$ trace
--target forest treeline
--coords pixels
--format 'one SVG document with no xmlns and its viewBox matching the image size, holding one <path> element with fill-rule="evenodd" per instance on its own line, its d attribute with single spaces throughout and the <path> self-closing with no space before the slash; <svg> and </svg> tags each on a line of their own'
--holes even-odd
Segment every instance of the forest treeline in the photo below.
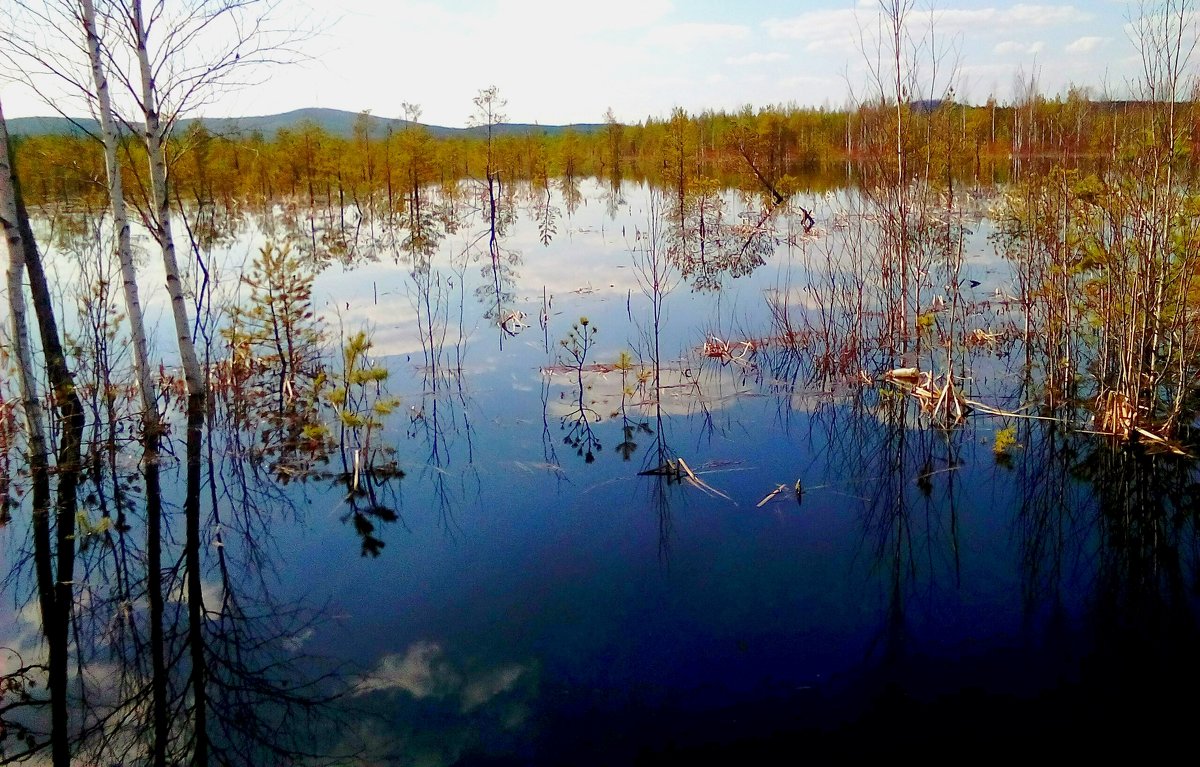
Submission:
<svg viewBox="0 0 1200 767">
<path fill-rule="evenodd" d="M 600 129 L 505 133 L 439 137 L 418 122 L 384 130 L 364 111 L 347 137 L 308 120 L 266 136 L 262 131 L 227 134 L 210 131 L 201 120 L 171 135 L 167 146 L 173 185 L 178 200 L 200 204 L 284 198 L 361 203 L 364 195 L 382 195 L 394 209 L 413 185 L 447 184 L 463 178 L 484 176 L 489 163 L 501 181 L 547 182 L 553 178 L 601 177 L 674 185 L 682 178 L 708 178 L 730 187 L 787 194 L 798 191 L 823 191 L 853 181 L 855 166 L 895 156 L 896 104 L 881 101 L 849 110 L 773 107 L 689 114 L 678 108 L 668 117 L 625 126 L 609 115 Z M 907 152 L 923 159 L 925 173 L 983 184 L 1007 180 L 1012 159 L 1040 159 L 1069 165 L 1114 163 L 1136 148 L 1154 105 L 1146 102 L 1092 100 L 1084 89 L 1072 89 L 1063 97 L 1032 96 L 1016 104 L 967 105 L 947 100 L 903 104 Z M 86 135 L 36 135 L 19 138 L 15 161 L 31 204 L 92 201 L 101 205 L 107 196 L 103 147 L 98 138 Z M 136 136 L 122 140 L 120 159 L 127 186 L 134 194 L 147 188 L 145 149 Z M 1186 105 L 1179 146 L 1192 165 L 1200 155 L 1200 114 Z"/>
</svg>

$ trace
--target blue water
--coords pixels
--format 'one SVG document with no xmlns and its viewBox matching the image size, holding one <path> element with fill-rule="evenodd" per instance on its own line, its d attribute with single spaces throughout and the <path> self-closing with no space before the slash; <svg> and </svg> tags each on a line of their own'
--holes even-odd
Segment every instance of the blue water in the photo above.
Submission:
<svg viewBox="0 0 1200 767">
<path fill-rule="evenodd" d="M 426 378 L 427 353 L 364 294 L 368 279 L 401 295 L 404 273 L 386 262 L 326 277 L 323 286 L 375 321 L 375 333 L 399 350 L 383 357 L 409 412 L 392 431 L 406 476 L 399 484 L 400 523 L 385 527 L 382 556 L 360 559 L 352 532 L 336 520 L 338 498 L 314 497 L 307 532 L 289 543 L 299 590 L 329 602 L 340 621 L 312 637 L 306 649 L 352 659 L 367 690 L 353 701 L 382 718 L 365 740 L 385 758 L 401 762 L 650 763 L 724 754 L 740 759 L 784 748 L 846 756 L 917 746 L 973 745 L 1004 750 L 1034 741 L 1064 750 L 1094 728 L 1121 722 L 1119 744 L 1135 743 L 1152 723 L 1177 719 L 1162 697 L 1195 676 L 1181 656 L 1195 630 L 1192 592 L 1159 597 L 1162 581 L 1131 583 L 1125 564 L 1144 543 L 1121 541 L 1103 522 L 1122 498 L 1102 498 L 1078 465 L 1109 448 L 1085 437 L 1050 434 L 1036 422 L 975 416 L 953 431 L 922 426 L 915 405 L 880 382 L 869 386 L 772 379 L 766 348 L 746 364 L 703 357 L 704 339 L 765 339 L 772 335 L 765 295 L 805 284 L 806 264 L 838 234 L 831 231 L 778 247 L 750 276 L 723 279 L 720 291 L 696 291 L 682 278 L 663 299 L 662 362 L 702 387 L 679 386 L 658 423 L 651 408 L 626 407 L 635 445 L 621 455 L 620 370 L 587 372 L 585 400 L 597 399 L 592 463 L 566 444 L 576 379 L 559 371 L 558 343 L 582 315 L 600 332 L 588 362 L 614 363 L 623 349 L 645 365 L 651 300 L 635 279 L 636 230 L 646 228 L 647 192 L 631 186 L 615 218 L 604 208 L 602 188 L 588 185 L 583 204 L 547 248 L 520 222 L 504 243 L 521 256 L 514 302 L 531 326 L 510 337 L 484 318 L 472 288 L 488 282 L 486 257 L 468 256 L 455 273 L 453 248 L 443 247 L 443 272 L 469 284 L 445 291 L 449 358 L 465 360 L 460 375 Z M 968 361 L 975 397 L 1003 406 L 1021 396 L 1012 357 L 981 350 Z M 974 299 L 1009 289 L 1004 265 L 987 246 L 985 222 L 970 236 L 964 275 L 980 282 Z M 1131 504 L 1185 541 L 1194 541 L 1191 514 L 1167 494 L 1157 510 Z M 638 472 L 657 467 L 659 449 L 684 459 L 708 488 Z M 1161 632 L 1125 625 L 1125 612 L 1145 602 L 1182 620 Z M 1187 584 L 1194 584 L 1194 553 L 1182 545 L 1152 567 L 1178 568 Z M 1016 424 L 1020 445 L 1004 460 L 991 450 L 996 428 Z M 1137 465 L 1140 472 L 1168 471 L 1159 457 Z M 553 297 L 546 328 L 537 323 L 544 296 Z M 975 321 L 1000 325 L 1011 317 L 996 311 Z M 1054 461 L 1064 444 L 1078 455 Z M 1141 672 L 1146 653 L 1164 653 Z M 459 311 L 468 319 L 459 344 Z"/>
<path fill-rule="evenodd" d="M 850 193 L 804 200 L 819 223 L 810 234 L 787 211 L 777 212 L 734 275 L 714 267 L 710 284 L 671 266 L 656 329 L 641 256 L 656 208 L 648 189 L 627 183 L 618 192 L 588 180 L 576 206 L 554 193 L 555 232 L 547 245 L 539 234 L 543 191 L 518 194 L 516 220 L 500 239 L 508 333 L 492 315 L 494 276 L 479 218 L 463 202 L 462 225 L 438 243 L 425 273 L 383 239 L 322 262 L 313 297 L 334 358 L 340 337 L 367 329 L 398 407 L 371 441 L 392 448 L 403 475 L 378 496 L 399 518 L 376 526 L 380 556 L 364 556 L 342 489 L 323 477 L 277 489 L 261 474 L 255 491 L 278 491 L 296 507 L 270 518 L 273 597 L 321 607 L 322 620 L 291 639 L 292 652 L 337 663 L 344 679 L 340 726 L 321 734 L 322 747 L 369 764 L 657 764 L 718 758 L 735 763 L 911 754 L 948 762 L 997 754 L 1146 755 L 1184 739 L 1196 682 L 1196 471 L 1183 459 L 1121 451 L 1099 438 L 1035 420 L 975 413 L 954 429 L 932 426 L 914 399 L 880 378 L 895 363 L 944 370 L 940 350 L 901 358 L 863 347 L 834 375 L 812 374 L 823 341 L 785 345 L 769 302 L 785 303 L 799 328 L 820 329 L 832 284 L 843 285 L 862 209 Z M 968 327 L 1002 335 L 1022 324 L 1016 310 L 995 296 L 1013 292 L 1007 265 L 991 250 L 986 219 L 971 217 L 961 274 Z M 969 396 L 994 408 L 1036 413 L 1037 388 L 1025 386 L 1020 341 L 975 345 L 954 362 Z M 254 224 L 212 254 L 219 274 L 238 275 L 267 235 Z M 597 332 L 580 377 L 560 344 L 584 316 Z M 760 201 L 724 193 L 724 223 L 759 221 Z M 652 378 L 656 331 L 663 391 L 657 405 L 639 375 Z M 668 459 L 683 459 L 696 478 L 650 473 Z M 1016 446 L 1000 457 L 992 450 L 998 428 L 1013 427 Z M 727 345 L 727 357 L 706 355 L 705 343 Z M 237 281 L 225 279 L 220 296 L 232 297 Z"/>
</svg>

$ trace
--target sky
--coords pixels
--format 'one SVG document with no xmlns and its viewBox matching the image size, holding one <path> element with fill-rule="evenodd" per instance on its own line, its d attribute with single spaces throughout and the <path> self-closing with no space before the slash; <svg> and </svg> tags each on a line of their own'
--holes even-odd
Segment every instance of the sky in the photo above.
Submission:
<svg viewBox="0 0 1200 767">
<path fill-rule="evenodd" d="M 490 86 L 498 87 L 507 121 L 548 124 L 602 122 L 607 109 L 626 124 L 666 116 L 677 106 L 690 112 L 781 104 L 839 108 L 878 91 L 872 79 L 881 0 L 480 0 L 277 0 L 275 24 L 306 31 L 299 61 L 244 74 L 248 84 L 213 96 L 191 115 L 216 117 L 274 114 L 304 107 L 326 107 L 390 117 L 403 116 L 403 103 L 420 105 L 422 122 L 455 127 L 469 124 L 476 94 Z M 1036 77 L 1041 93 L 1055 95 L 1074 85 L 1089 87 L 1093 93 L 1124 97 L 1140 69 L 1138 52 L 1128 28 L 1138 4 L 1119 0 L 1081 0 L 1077 2 L 1006 3 L 982 0 L 904 0 L 913 6 L 907 18 L 912 64 L 933 96 L 952 86 L 959 99 L 982 104 L 992 95 L 1001 103 L 1013 100 L 1015 79 Z M 8 117 L 53 113 L 21 83 L 6 82 L 0 69 L 0 97 Z"/>
</svg>

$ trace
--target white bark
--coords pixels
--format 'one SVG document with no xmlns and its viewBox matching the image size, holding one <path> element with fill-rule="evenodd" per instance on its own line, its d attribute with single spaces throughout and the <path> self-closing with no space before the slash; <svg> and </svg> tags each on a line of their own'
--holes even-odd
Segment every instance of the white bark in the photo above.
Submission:
<svg viewBox="0 0 1200 767">
<path fill-rule="evenodd" d="M 175 244 L 171 229 L 167 163 L 165 155 L 166 133 L 170 126 L 164 126 L 159 111 L 157 86 L 149 55 L 149 29 L 144 18 L 141 0 L 131 0 L 129 18 L 139 66 L 141 90 L 141 107 L 144 119 L 144 138 L 149 160 L 151 188 L 151 214 L 155 237 L 160 245 L 183 371 L 189 395 L 200 396 L 204 394 L 204 381 L 191 333 L 181 274 L 177 260 Z"/>
<path fill-rule="evenodd" d="M 24 289 L 25 255 L 24 246 L 18 222 L 16 199 L 12 169 L 9 156 L 9 139 L 2 109 L 0 105 L 0 218 L 9 252 L 9 264 L 7 274 L 8 297 L 11 325 L 11 341 L 17 362 L 20 391 L 26 416 L 31 451 L 44 456 L 48 451 L 42 404 L 37 385 L 32 358 L 26 300 Z"/>
<path fill-rule="evenodd" d="M 155 385 L 150 364 L 143 312 L 140 300 L 132 251 L 130 231 L 118 158 L 118 138 L 114 120 L 109 86 L 104 66 L 95 8 L 93 0 L 80 0 L 88 55 L 90 62 L 105 155 L 105 161 L 113 223 L 117 240 L 116 249 L 121 271 L 124 295 L 130 326 L 135 371 L 141 396 L 144 422 L 148 428 L 157 428 L 159 417 L 157 409 Z"/>
</svg>

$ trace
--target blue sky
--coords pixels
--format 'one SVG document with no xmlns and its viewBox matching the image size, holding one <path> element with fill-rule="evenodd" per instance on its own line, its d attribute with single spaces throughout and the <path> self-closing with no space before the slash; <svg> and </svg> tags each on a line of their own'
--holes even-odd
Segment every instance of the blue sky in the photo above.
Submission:
<svg viewBox="0 0 1200 767">
<path fill-rule="evenodd" d="M 792 103 L 837 108 L 874 92 L 864 48 L 873 52 L 880 0 L 815 0 L 727 2 L 684 0 L 340 0 L 333 4 L 280 0 L 283 23 L 314 30 L 304 47 L 308 61 L 260 72 L 259 83 L 213 99 L 201 112 L 211 116 L 266 114 L 312 105 L 400 117 L 403 102 L 420 104 L 425 123 L 466 125 L 478 90 L 495 84 L 507 102 L 505 112 L 510 121 L 546 123 L 599 122 L 609 106 L 620 120 L 634 122 L 682 107 L 690 111 Z M 1002 102 L 1012 99 L 1015 77 L 1036 75 L 1042 92 L 1055 95 L 1073 84 L 1124 97 L 1139 69 L 1138 52 L 1127 30 L 1127 20 L 1137 14 L 1137 4 L 1118 0 L 1067 2 L 1005 3 L 980 0 L 913 0 L 908 25 L 916 50 L 911 59 L 926 88 L 941 93 L 948 84 L 970 101 L 984 102 L 990 94 Z M 0 85 L 8 116 L 49 113 L 18 84 Z M 929 84 L 937 58 L 937 82 Z"/>
</svg>

